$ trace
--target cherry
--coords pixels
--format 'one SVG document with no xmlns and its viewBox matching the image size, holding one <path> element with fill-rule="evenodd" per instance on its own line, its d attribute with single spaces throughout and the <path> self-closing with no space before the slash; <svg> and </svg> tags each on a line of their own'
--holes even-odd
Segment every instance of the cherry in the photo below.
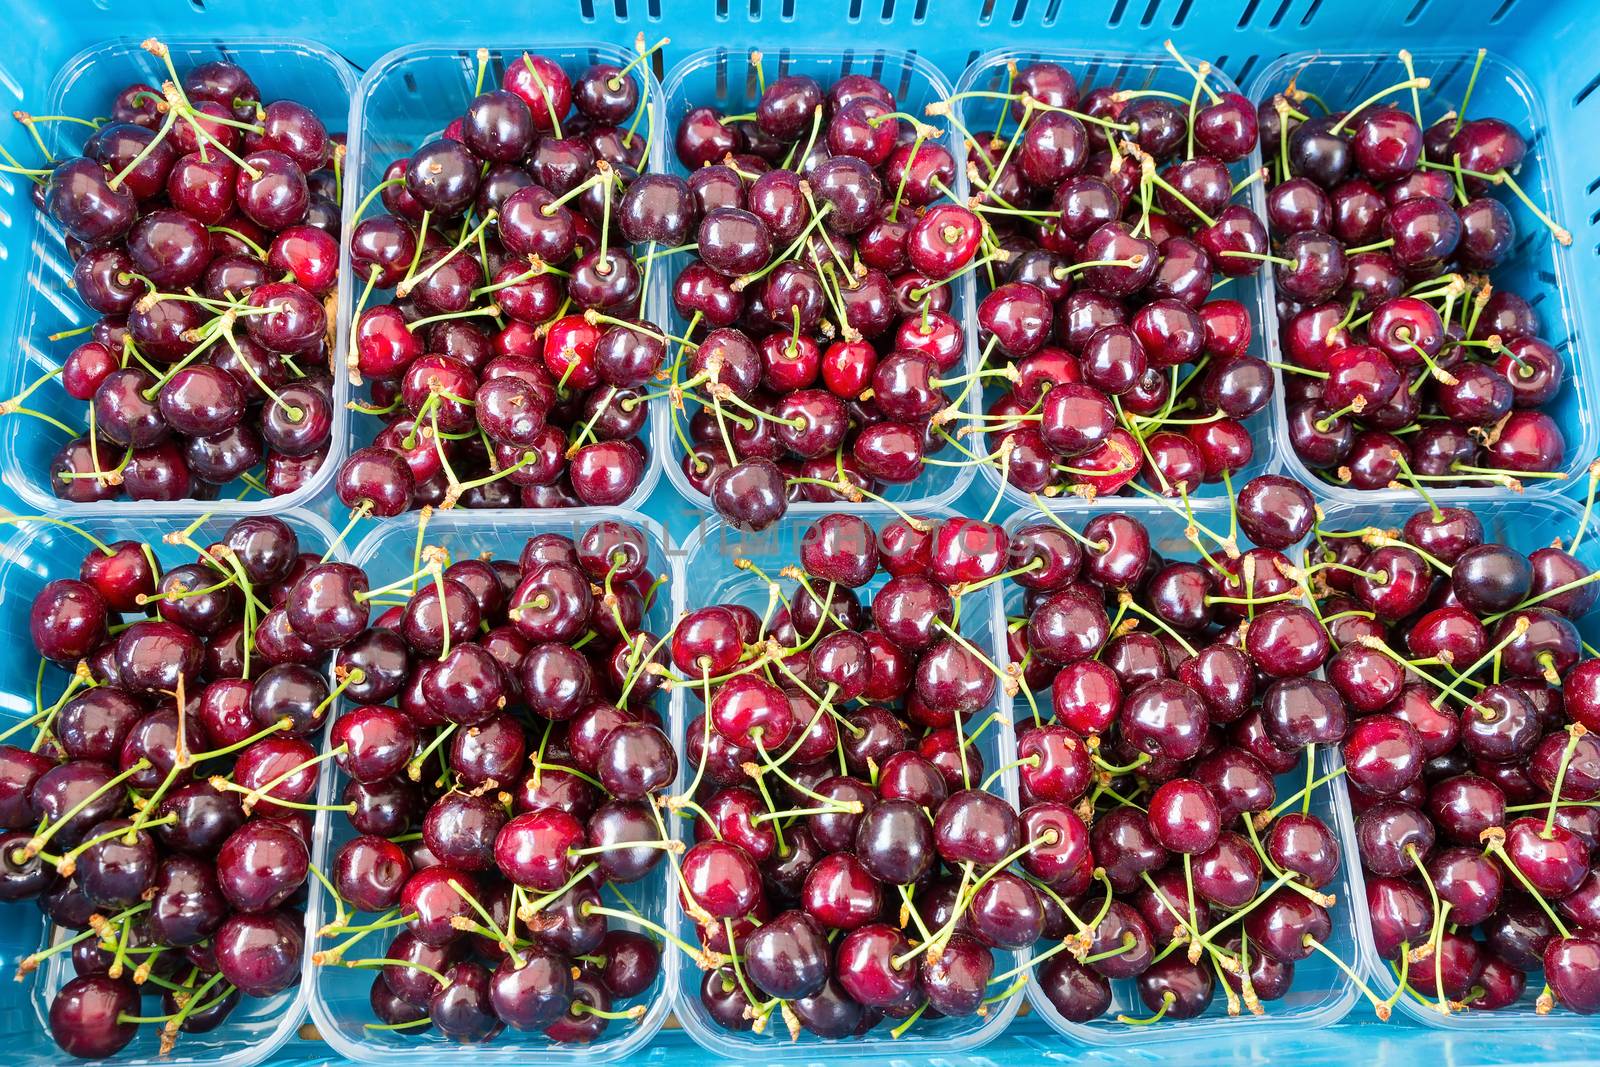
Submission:
<svg viewBox="0 0 1600 1067">
<path fill-rule="evenodd" d="M 139 1024 L 123 1021 L 124 1017 L 138 1016 L 139 1010 L 139 995 L 132 983 L 108 977 L 74 977 L 52 998 L 49 1009 L 49 1025 L 52 1036 L 60 1048 L 69 1055 L 84 1058 L 99 1059 L 114 1055 L 127 1046 L 137 1034 Z"/>
<path fill-rule="evenodd" d="M 304 938 L 303 923 L 298 916 L 280 910 L 257 914 L 236 913 L 225 920 L 213 938 L 216 965 L 226 981 L 231 982 L 245 996 L 269 997 L 289 987 L 299 977 Z"/>
<path fill-rule="evenodd" d="M 837 949 L 835 976 L 846 993 L 865 1007 L 891 1008 L 908 996 L 916 987 L 920 970 L 916 956 L 902 964 L 896 961 L 908 952 L 909 945 L 904 935 L 893 927 L 881 923 L 860 927 L 844 937 Z"/>
<path fill-rule="evenodd" d="M 566 1016 L 572 997 L 572 981 L 567 963 L 553 953 L 535 950 L 514 958 L 508 956 L 501 960 L 489 979 L 488 998 L 495 1018 L 516 1030 L 529 1031 L 542 1030 Z"/>
<path fill-rule="evenodd" d="M 495 1013 L 491 985 L 491 973 L 482 965 L 472 962 L 458 962 L 443 973 L 450 983 L 433 994 L 428 1004 L 428 1014 L 439 1031 L 457 1042 L 470 1044 L 488 1041 L 501 1031 L 504 1024 Z"/>
<path fill-rule="evenodd" d="M 1422 772 L 1423 753 L 1420 738 L 1410 724 L 1395 716 L 1377 715 L 1360 719 L 1350 731 L 1341 748 L 1351 782 L 1367 792 L 1383 795 L 1398 794 L 1418 779 Z"/>
<path fill-rule="evenodd" d="M 217 881 L 223 895 L 236 911 L 257 913 L 269 911 L 285 903 L 306 879 L 309 868 L 309 857 L 305 843 L 292 831 L 275 821 L 262 819 L 248 822 L 224 842 L 216 857 Z"/>
<path fill-rule="evenodd" d="M 1200 783 L 1191 779 L 1173 779 L 1162 784 L 1152 796 L 1148 813 L 1151 831 L 1157 843 L 1166 850 L 1191 855 L 1208 851 L 1216 843 L 1220 829 L 1220 819 L 1216 805 L 1207 791 Z"/>
<path fill-rule="evenodd" d="M 690 906 L 717 919 L 742 917 L 754 909 L 761 898 L 761 883 L 759 874 L 748 854 L 736 846 L 718 840 L 698 843 L 686 852 L 681 863 L 685 884 L 685 897 Z"/>
</svg>

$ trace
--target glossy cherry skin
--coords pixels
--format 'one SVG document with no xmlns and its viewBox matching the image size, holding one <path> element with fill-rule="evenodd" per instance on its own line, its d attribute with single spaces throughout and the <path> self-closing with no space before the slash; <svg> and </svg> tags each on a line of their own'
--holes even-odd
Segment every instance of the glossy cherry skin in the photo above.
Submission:
<svg viewBox="0 0 1600 1067">
<path fill-rule="evenodd" d="M 304 924 L 301 916 L 281 910 L 260 914 L 236 914 L 228 918 L 218 930 L 213 940 L 217 966 L 225 978 L 247 996 L 267 997 L 286 989 L 298 978 L 304 942 Z"/>
<path fill-rule="evenodd" d="M 131 983 L 106 977 L 78 977 L 68 982 L 51 1000 L 49 1011 L 49 1026 L 56 1043 L 68 1055 L 82 1058 L 99 1059 L 115 1055 L 130 1043 L 138 1032 L 138 1024 L 121 1021 L 124 1016 L 137 1016 L 139 1012 L 139 992 Z"/>
<path fill-rule="evenodd" d="M 895 959 L 908 951 L 910 946 L 904 934 L 887 924 L 872 924 L 853 931 L 839 943 L 836 960 L 836 976 L 844 990 L 855 1000 L 868 1007 L 890 1008 L 903 1000 L 916 986 L 920 968 L 917 956 L 897 966 Z"/>
</svg>

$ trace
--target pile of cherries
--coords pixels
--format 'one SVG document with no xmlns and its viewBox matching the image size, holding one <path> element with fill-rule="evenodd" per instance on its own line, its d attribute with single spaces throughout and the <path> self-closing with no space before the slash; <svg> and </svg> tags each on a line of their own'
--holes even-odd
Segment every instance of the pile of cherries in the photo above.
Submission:
<svg viewBox="0 0 1600 1067">
<path fill-rule="evenodd" d="M 1541 1015 L 1557 1004 L 1584 1015 L 1600 1011 L 1600 763 L 1600 662 L 1583 642 L 1574 623 L 1592 610 L 1600 593 L 1597 574 L 1573 555 L 1584 531 L 1527 554 L 1487 539 L 1480 518 L 1463 508 L 1428 507 L 1409 517 L 1401 529 L 1321 530 L 1311 550 L 1320 610 L 1336 648 L 1326 674 L 1356 717 L 1343 748 L 1376 950 L 1402 989 L 1427 1008 L 1444 1013 L 1534 1005 Z"/>
<path fill-rule="evenodd" d="M 371 969 L 372 1028 L 412 1034 L 434 1028 L 455 1043 L 488 1042 L 508 1027 L 567 1044 L 595 1041 L 613 1020 L 635 1020 L 647 1011 L 638 999 L 655 987 L 662 960 L 658 941 L 610 921 L 669 934 L 636 910 L 624 891 L 658 871 L 662 856 L 678 850 L 655 800 L 678 775 L 678 759 L 654 708 L 663 642 L 642 627 L 658 592 L 646 537 L 632 525 L 606 520 L 571 538 L 551 532 L 529 539 L 517 560 L 450 559 L 435 545 L 421 550 L 414 573 L 379 589 L 358 610 L 346 589 L 337 591 L 342 616 L 356 633 L 334 664 L 347 704 L 331 727 L 331 754 L 348 777 L 337 805 L 356 835 L 342 834 L 329 874 L 316 964 Z M 648 884 L 664 911 L 662 876 Z M 386 947 L 357 947 L 376 933 Z M 368 625 L 367 605 L 384 609 Z"/>
<path fill-rule="evenodd" d="M 203 1033 L 221 1025 L 245 998 L 271 998 L 299 980 L 304 932 L 302 889 L 310 867 L 311 807 L 321 759 L 317 748 L 334 699 L 319 665 L 341 643 L 339 634 L 307 628 L 297 609 L 327 576 L 354 570 L 304 551 L 291 528 L 275 518 L 246 518 L 230 526 L 215 544 L 202 545 L 191 536 L 199 524 L 168 536 L 165 543 L 194 551 L 194 560 L 162 570 L 150 545 L 91 541 L 77 577 L 47 582 L 31 602 L 30 631 L 42 661 L 40 681 L 71 672 L 59 697 L 0 736 L 0 899 L 36 901 L 54 927 L 49 943 L 20 962 L 19 979 L 49 961 L 51 976 L 72 970 L 50 999 L 49 1029 L 64 1052 L 86 1058 L 109 1057 L 133 1040 L 142 1024 L 158 1025 L 164 1053 L 184 1033 Z M 27 748 L 18 734 L 36 732 Z"/>
<path fill-rule="evenodd" d="M 1293 88 L 1260 104 L 1262 141 L 1279 181 L 1268 193 L 1268 221 L 1272 230 L 1291 445 L 1306 466 L 1334 484 L 1369 491 L 1399 484 L 1516 486 L 1524 478 L 1559 477 L 1567 444 L 1545 407 L 1560 393 L 1567 372 L 1561 354 L 1540 336 L 1540 317 L 1528 299 L 1490 280 L 1512 255 L 1518 239 L 1512 215 L 1492 191 L 1508 188 L 1566 245 L 1572 237 L 1534 204 L 1513 177 L 1529 153 L 1525 136 L 1499 117 L 1466 118 L 1468 101 L 1424 128 L 1416 94 L 1429 80 L 1413 76 L 1344 110 L 1323 113 L 1310 104 L 1316 97 Z"/>
<path fill-rule="evenodd" d="M 1043 909 L 1033 888 L 1011 867 L 1021 857 L 1046 854 L 1056 846 L 1027 824 L 998 789 L 1010 766 L 986 768 L 976 743 L 986 731 L 1004 729 L 993 703 L 1007 679 L 992 657 L 961 633 L 985 619 L 1007 555 L 1000 527 L 970 518 L 872 520 L 836 512 L 813 522 L 799 540 L 798 563 L 771 577 L 745 558 L 738 564 L 767 586 L 764 614 L 738 603 L 719 603 L 688 612 L 671 635 L 672 680 L 691 704 L 685 740 L 691 782 L 665 802 L 692 820 L 694 842 L 680 860 L 683 905 L 705 948 L 699 1009 L 724 1028 L 764 1033 L 777 1017 L 790 1035 L 837 1039 L 863 1035 L 888 1018 L 896 1038 L 922 1019 L 971 1020 L 1002 1008 L 1025 982 L 1026 965 L 1010 966 L 1011 953 L 1033 944 Z"/>
<path fill-rule="evenodd" d="M 952 228 L 980 247 L 987 290 L 976 313 L 990 397 L 982 420 L 960 432 L 984 434 L 989 464 L 1024 493 L 1106 495 L 1130 486 L 1165 495 L 1189 493 L 1252 465 L 1256 445 L 1244 422 L 1267 405 L 1275 388 L 1272 368 L 1251 353 L 1252 315 L 1241 300 L 1211 296 L 1218 283 L 1255 275 L 1268 248 L 1265 225 L 1239 197 L 1259 175 L 1234 176 L 1257 143 L 1256 110 L 1238 93 L 1211 88 L 1209 64 L 1192 65 L 1169 45 L 1175 60 L 1195 78 L 1192 94 L 1081 87 L 1071 71 L 1056 62 L 1008 64 L 1003 91 L 958 94 L 975 190 L 972 209 L 950 207 Z M 964 125 L 983 113 L 999 118 L 993 132 L 980 137 Z"/>
<path fill-rule="evenodd" d="M 111 120 L 84 121 L 93 129 L 78 153 L 39 171 L 12 169 L 34 177 L 36 202 L 63 230 L 77 294 L 100 317 L 90 326 L 51 337 L 89 335 L 54 369 L 0 407 L 0 413 L 38 415 L 73 437 L 50 460 L 49 481 L 56 496 L 72 502 L 212 498 L 239 479 L 248 491 L 281 496 L 301 487 L 327 454 L 334 419 L 328 351 L 338 269 L 339 193 L 333 164 L 344 148 L 309 107 L 288 99 L 265 103 L 247 71 L 227 60 L 204 62 L 179 77 L 166 47 L 152 38 L 143 47 L 164 62 L 171 78 L 160 86 L 128 85 L 108 104 Z M 84 430 L 24 407 L 30 394 L 58 375 L 68 396 L 89 404 Z M 80 120 L 34 118 L 18 112 L 26 125 Z"/>
<path fill-rule="evenodd" d="M 706 105 L 688 110 L 678 125 L 674 148 L 689 178 L 654 174 L 631 193 L 625 226 L 637 210 L 651 212 L 648 238 L 685 250 L 671 290 L 683 335 L 671 372 L 671 417 L 685 479 L 728 520 L 748 529 L 762 529 L 784 515 L 788 501 L 824 502 L 917 494 L 902 488 L 923 478 L 929 454 L 944 447 L 932 429 L 965 405 L 948 390 L 971 391 L 955 283 L 977 250 L 978 227 L 971 213 L 951 201 L 957 165 L 937 130 L 903 113 L 890 89 L 864 74 L 845 74 L 826 88 L 809 74 L 791 73 L 764 83 L 754 112 L 731 116 Z M 749 59 L 764 80 L 759 53 Z"/>
<path fill-rule="evenodd" d="M 646 388 L 665 358 L 664 338 L 642 320 L 651 259 L 631 255 L 620 208 L 646 162 L 655 106 L 648 98 L 649 77 L 634 69 L 653 53 L 639 37 L 637 58 L 625 67 L 596 62 L 573 79 L 554 58 L 525 53 L 507 61 L 500 88 L 483 89 L 491 53 L 480 48 L 476 93 L 439 136 L 391 163 L 362 205 L 349 238 L 354 285 L 363 286 L 344 363 L 353 383 L 370 382 L 369 398 L 352 409 L 383 419 L 372 443 L 348 457 L 337 478 L 344 503 L 387 517 L 421 505 L 487 508 L 619 505 L 642 483 L 649 460 L 642 437 L 649 408 Z M 386 212 L 361 217 L 377 196 Z M 389 299 L 367 306 L 375 289 L 390 293 Z"/>
<path fill-rule="evenodd" d="M 1039 933 L 1053 943 L 1035 951 L 1040 989 L 1059 1015 L 1072 1024 L 1101 1020 L 1113 1007 L 1115 981 L 1130 980 L 1150 1016 L 1116 1016 L 1124 1025 L 1188 1019 L 1206 1012 L 1221 991 L 1229 1015 L 1264 1013 L 1291 991 L 1297 963 L 1321 955 L 1348 971 L 1329 946 L 1342 852 L 1326 818 L 1311 809 L 1320 788 L 1326 812 L 1328 776 L 1317 777 L 1315 755 L 1344 740 L 1349 714 L 1339 692 L 1317 675 L 1331 651 L 1327 633 L 1305 599 L 1302 573 L 1285 554 L 1312 530 L 1315 506 L 1306 488 L 1276 476 L 1260 476 L 1242 488 L 1237 525 L 1257 546 L 1240 551 L 1229 534 L 1196 522 L 1189 532 L 1195 560 L 1164 559 L 1140 519 L 1118 511 L 1096 514 L 1076 530 L 1055 515 L 1023 525 L 1010 538 L 1010 652 L 1027 703 L 1016 707 L 1023 824 L 1059 837 L 1059 844 L 1021 861 L 1045 908 Z M 1390 1006 L 1373 1000 L 1381 1018 Z"/>
</svg>

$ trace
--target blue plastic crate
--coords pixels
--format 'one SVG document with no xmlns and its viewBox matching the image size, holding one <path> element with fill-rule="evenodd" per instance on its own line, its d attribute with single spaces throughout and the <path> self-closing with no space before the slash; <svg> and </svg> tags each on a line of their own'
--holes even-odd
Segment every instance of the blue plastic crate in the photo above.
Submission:
<svg viewBox="0 0 1600 1067">
<path fill-rule="evenodd" d="M 590 41 L 629 42 L 636 32 L 673 38 L 656 65 L 657 75 L 696 50 L 718 46 L 741 52 L 750 45 L 830 48 L 868 55 L 878 48 L 912 51 L 954 83 L 971 60 L 993 48 L 1105 49 L 1154 55 L 1167 36 L 1244 86 L 1281 55 L 1311 48 L 1347 53 L 1397 47 L 1467 51 L 1485 45 L 1521 69 L 1547 114 L 1547 135 L 1560 144 L 1552 179 L 1565 198 L 1565 225 L 1574 232 L 1567 283 L 1574 294 L 1600 291 L 1600 123 L 1600 24 L 1581 0 L 913 0 L 478 0 L 470 5 L 420 0 L 405 4 L 360 0 L 269 6 L 232 0 L 12 0 L 6 10 L 18 44 L 0 56 L 0 100 L 42 113 L 51 81 L 78 51 L 115 37 L 136 42 L 152 33 L 209 41 L 220 47 L 268 34 L 318 41 L 363 71 L 393 49 L 416 43 L 470 48 L 510 36 L 536 39 L 545 48 Z M 1405 1067 L 1424 1059 L 1467 1067 L 1505 1063 L 1570 1063 L 1594 1058 L 1593 1030 L 1551 1030 L 1531 1023 L 1490 1035 L 1429 1030 L 1404 1020 L 1378 1025 L 1359 1006 L 1341 1024 L 1315 1031 L 1220 1029 L 1202 1038 L 1149 1050 L 1133 1040 L 1099 1049 L 1067 1041 L 1027 1010 L 982 1050 L 933 1060 L 993 1067 L 1052 1064 L 1287 1062 Z M 27 288 L 70 304 L 58 278 L 28 275 L 35 229 L 25 181 L 0 173 L 0 332 L 18 351 Z M 58 1064 L 61 1055 L 39 1027 L 32 1001 L 14 987 L 0 1002 L 0 1021 L 11 1036 L 11 1062 Z M 670 1020 L 649 1046 L 626 1062 L 672 1067 L 705 1062 L 711 1057 Z M 345 1062 L 304 1020 L 268 1062 L 299 1067 Z M 662 484 L 639 509 L 662 522 L 680 545 L 702 515 Z M 34 147 L 22 127 L 0 120 L 0 143 L 26 161 Z M 216 1050 L 194 1038 L 185 1054 L 197 1062 L 220 1059 Z M 971 490 L 954 508 L 981 515 L 987 495 Z M 928 1063 L 910 1044 L 898 1056 L 875 1055 L 874 1062 Z M 1583 342 L 1587 311 L 1580 306 L 1573 351 L 1592 362 Z M 21 507 L 16 490 L 0 484 L 0 506 Z M 344 509 L 322 497 L 312 505 L 325 514 Z M 1582 496 L 1581 478 L 1569 491 Z"/>
</svg>

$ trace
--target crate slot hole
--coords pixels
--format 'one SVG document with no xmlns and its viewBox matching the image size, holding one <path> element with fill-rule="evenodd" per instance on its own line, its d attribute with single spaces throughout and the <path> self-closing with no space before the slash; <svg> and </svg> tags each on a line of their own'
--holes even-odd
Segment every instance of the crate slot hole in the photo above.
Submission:
<svg viewBox="0 0 1600 1067">
<path fill-rule="evenodd" d="M 1589 81 L 1589 82 L 1574 95 L 1571 106 L 1576 107 L 1580 105 L 1598 88 L 1600 88 L 1600 72 L 1597 72 Z"/>
<path fill-rule="evenodd" d="M 652 21 L 658 21 L 661 17 L 661 13 L 660 0 L 647 0 L 646 11 L 647 9 L 647 17 Z M 661 54 L 658 51 L 657 55 Z"/>
<path fill-rule="evenodd" d="M 1594 179 L 1590 181 L 1586 187 L 1586 194 L 1592 194 L 1598 190 L 1600 190 L 1600 176 L 1598 176 Z"/>
<path fill-rule="evenodd" d="M 1430 0 L 1418 0 L 1414 6 L 1403 19 L 1403 24 L 1408 25 L 1412 25 L 1418 21 L 1424 12 Z"/>
<path fill-rule="evenodd" d="M 991 21 L 996 2 L 996 0 L 983 0 L 978 19 L 980 25 L 986 25 Z"/>
<path fill-rule="evenodd" d="M 1237 23 L 1237 28 L 1242 29 L 1248 26 L 1256 11 L 1259 5 L 1259 0 L 1248 0 L 1248 1 Z"/>
<path fill-rule="evenodd" d="M 859 21 L 861 16 L 863 0 L 850 0 L 849 8 L 847 14 L 848 21 L 854 22 Z"/>
<path fill-rule="evenodd" d="M 928 0 L 917 0 L 913 9 L 912 19 L 913 23 L 922 23 L 926 20 L 928 4 Z"/>
<path fill-rule="evenodd" d="M 728 0 L 716 0 L 715 11 L 715 17 L 720 20 L 726 20 L 729 15 L 729 7 Z"/>
<path fill-rule="evenodd" d="M 1243 84 L 1259 61 L 1259 55 L 1253 54 L 1248 56 L 1240 67 L 1235 79 L 1236 84 Z"/>
<path fill-rule="evenodd" d="M 1015 0 L 1015 4 L 1011 16 L 1010 20 L 1013 25 L 1021 24 L 1025 16 L 1029 0 Z"/>
<path fill-rule="evenodd" d="M 1273 29 L 1278 27 L 1287 13 L 1293 0 L 1281 0 L 1279 6 L 1270 19 L 1268 23 L 1268 28 Z"/>
<path fill-rule="evenodd" d="M 204 13 L 206 10 L 204 0 L 189 0 L 190 5 L 193 10 L 199 13 Z"/>
<path fill-rule="evenodd" d="M 593 0 L 580 0 L 579 6 L 580 12 L 580 17 L 585 21 L 594 21 L 595 15 Z"/>
<path fill-rule="evenodd" d="M 1517 0 L 1504 0 L 1501 4 L 1489 18 L 1488 23 L 1493 24 L 1498 23 L 1510 12 L 1517 2 Z"/>
<path fill-rule="evenodd" d="M 1320 9 L 1323 0 L 1312 0 L 1300 21 L 1302 27 L 1309 26 L 1315 16 Z"/>
<path fill-rule="evenodd" d="M 886 23 L 892 21 L 895 3 L 895 0 L 883 0 L 883 6 L 881 14 L 881 20 Z"/>
<path fill-rule="evenodd" d="M 1174 15 L 1172 23 L 1172 28 L 1177 29 L 1181 28 L 1186 21 L 1192 6 L 1194 0 L 1182 0 L 1177 10 Z"/>
</svg>

